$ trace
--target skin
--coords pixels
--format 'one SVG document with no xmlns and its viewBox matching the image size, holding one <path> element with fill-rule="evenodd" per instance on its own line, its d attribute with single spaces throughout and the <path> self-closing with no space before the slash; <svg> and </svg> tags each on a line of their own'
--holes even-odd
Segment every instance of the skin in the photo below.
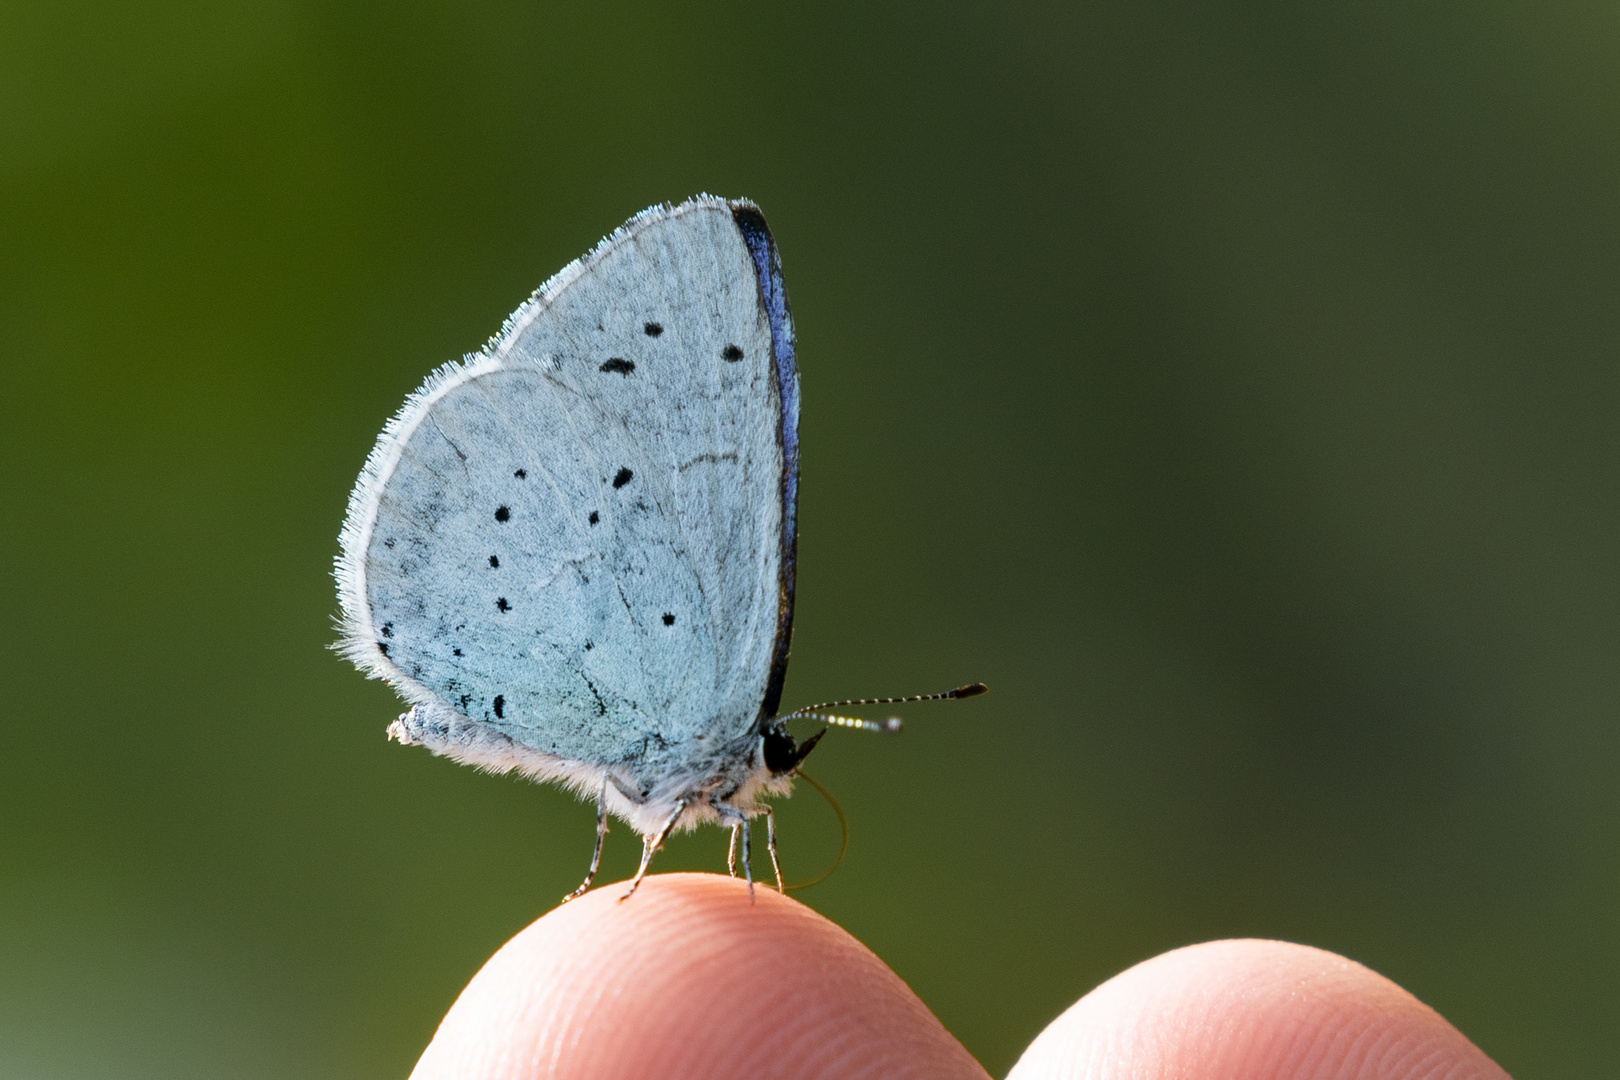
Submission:
<svg viewBox="0 0 1620 1080">
<path fill-rule="evenodd" d="M 984 1080 L 988 1075 L 896 974 L 849 934 L 799 902 L 759 888 L 752 903 L 742 882 L 706 873 L 650 876 L 630 902 L 620 903 L 624 885 L 603 886 L 538 919 L 495 954 L 455 1002 L 413 1073 L 414 1080 L 524 1080 L 541 1077 L 783 1080 L 893 1078 Z M 1172 951 L 1133 967 L 1093 990 L 1053 1022 L 1026 1051 L 1008 1080 L 1506 1080 L 1507 1074 L 1435 1012 L 1382 976 L 1336 954 L 1279 941 L 1215 941 Z"/>
</svg>

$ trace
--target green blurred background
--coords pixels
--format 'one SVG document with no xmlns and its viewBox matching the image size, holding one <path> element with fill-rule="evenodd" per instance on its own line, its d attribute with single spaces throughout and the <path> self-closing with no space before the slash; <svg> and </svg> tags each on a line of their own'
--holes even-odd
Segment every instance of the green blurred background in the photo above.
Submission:
<svg viewBox="0 0 1620 1080">
<path fill-rule="evenodd" d="M 401 1078 L 482 959 L 576 882 L 590 852 L 591 810 L 554 790 L 486 776 L 384 741 L 397 701 L 333 656 L 331 561 L 348 490 L 380 425 L 433 366 L 478 346 L 540 281 L 644 205 L 705 190 L 759 200 L 780 242 L 800 333 L 804 396 L 800 607 L 787 703 L 988 681 L 988 699 L 912 710 L 902 739 L 835 735 L 811 762 L 853 823 L 847 864 L 803 898 L 867 941 L 998 1075 L 1047 1021 L 1100 980 L 1165 948 L 1231 934 L 1283 937 L 1338 950 L 1400 980 L 1520 1077 L 1599 1077 L 1620 1062 L 1620 507 L 1620 13 L 1587 3 L 1149 3 L 772 6 L 394 2 L 12 0 L 0 7 L 0 674 L 0 1078 Z M 781 815 L 790 877 L 812 873 L 837 847 L 831 811 L 803 790 Z M 660 867 L 722 868 L 723 832 L 677 840 Z M 637 844 L 624 828 L 610 837 L 609 872 L 627 873 Z"/>
</svg>

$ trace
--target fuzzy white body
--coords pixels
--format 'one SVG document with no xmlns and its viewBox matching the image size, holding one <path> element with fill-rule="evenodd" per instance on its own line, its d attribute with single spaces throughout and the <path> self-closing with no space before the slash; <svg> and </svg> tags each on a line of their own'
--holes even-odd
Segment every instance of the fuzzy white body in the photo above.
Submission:
<svg viewBox="0 0 1620 1080">
<path fill-rule="evenodd" d="M 756 796 L 788 787 L 763 764 L 760 733 L 775 711 L 790 628 L 796 459 L 797 385 L 785 299 L 772 308 L 759 238 L 738 225 L 752 205 L 704 197 L 646 211 L 552 279 L 517 311 L 484 351 L 435 371 L 381 434 L 351 498 L 337 571 L 343 614 L 341 650 L 369 675 L 386 680 L 414 707 L 388 729 L 398 739 L 482 768 L 560 782 L 590 798 L 605 790 L 607 807 L 646 837 L 657 834 L 684 803 L 676 828 L 760 812 Z"/>
</svg>

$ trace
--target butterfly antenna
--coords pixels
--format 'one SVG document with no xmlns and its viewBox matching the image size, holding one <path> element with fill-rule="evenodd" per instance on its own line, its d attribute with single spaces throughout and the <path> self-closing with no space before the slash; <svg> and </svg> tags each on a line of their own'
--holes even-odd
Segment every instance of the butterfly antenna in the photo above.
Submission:
<svg viewBox="0 0 1620 1080">
<path fill-rule="evenodd" d="M 840 846 L 838 854 L 831 866 L 816 876 L 805 881 L 789 884 L 784 887 L 785 892 L 802 889 L 818 883 L 830 876 L 841 864 L 847 851 L 848 833 L 847 821 L 841 807 L 825 787 L 801 770 L 796 776 L 806 781 L 820 793 L 835 813 L 840 827 Z"/>
<path fill-rule="evenodd" d="M 959 700 L 978 696 L 987 692 L 989 687 L 982 683 L 972 683 L 943 692 L 921 695 L 842 700 L 826 702 L 804 707 L 780 717 L 781 722 L 804 718 L 814 718 L 830 725 L 876 732 L 899 732 L 902 728 L 900 717 L 891 717 L 881 723 L 827 714 L 821 710 L 844 707 L 889 704 L 900 704 L 940 700 Z"/>
<path fill-rule="evenodd" d="M 985 684 L 977 682 L 938 693 L 898 697 L 889 697 L 843 700 L 826 702 L 808 706 L 795 711 L 795 715 L 832 708 L 885 704 L 900 704 L 939 700 L 959 700 L 978 696 L 987 692 L 988 688 Z"/>
<path fill-rule="evenodd" d="M 829 725 L 878 733 L 896 733 L 902 729 L 903 723 L 899 717 L 890 717 L 880 723 L 863 719 L 799 710 L 780 719 L 784 721 L 796 719 L 813 719 Z"/>
</svg>

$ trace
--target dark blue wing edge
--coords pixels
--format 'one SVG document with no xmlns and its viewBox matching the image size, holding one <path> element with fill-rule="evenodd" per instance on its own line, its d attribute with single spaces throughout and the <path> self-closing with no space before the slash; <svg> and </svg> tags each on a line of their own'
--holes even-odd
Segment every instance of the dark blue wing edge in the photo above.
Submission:
<svg viewBox="0 0 1620 1080">
<path fill-rule="evenodd" d="M 799 462 L 798 420 L 799 406 L 799 387 L 794 334 L 789 304 L 784 285 L 778 251 L 759 207 L 743 200 L 730 203 L 734 220 L 753 259 L 762 304 L 770 320 L 772 350 L 777 376 L 781 412 L 779 434 L 783 455 L 781 493 L 783 521 L 781 547 L 778 618 L 771 665 L 758 723 L 762 723 L 778 714 L 791 644 L 796 566 L 796 526 Z"/>
</svg>

